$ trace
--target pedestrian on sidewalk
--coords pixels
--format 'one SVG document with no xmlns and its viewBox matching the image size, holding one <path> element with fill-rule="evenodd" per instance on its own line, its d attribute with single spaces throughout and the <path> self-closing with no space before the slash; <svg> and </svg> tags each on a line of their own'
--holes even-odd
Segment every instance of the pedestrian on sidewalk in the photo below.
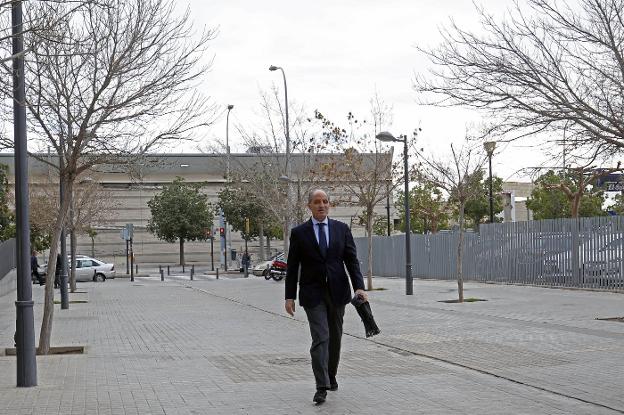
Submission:
<svg viewBox="0 0 624 415">
<path fill-rule="evenodd" d="M 43 277 L 40 274 L 38 270 L 39 264 L 38 266 L 37 252 L 36 250 L 32 250 L 31 255 L 31 273 L 34 278 L 40 285 L 44 285 Z"/>
<path fill-rule="evenodd" d="M 356 295 L 363 299 L 367 299 L 354 241 L 350 229 L 345 223 L 329 218 L 330 202 L 326 192 L 320 189 L 314 189 L 308 193 L 308 206 L 312 215 L 310 220 L 292 229 L 290 239 L 285 287 L 285 311 L 293 317 L 295 310 L 295 301 L 299 284 L 299 304 L 304 308 L 309 324 L 312 341 L 310 352 L 317 390 L 312 400 L 319 405 L 326 400 L 327 390 L 335 391 L 339 388 L 336 378 L 340 352 L 345 306 L 352 298 L 349 278 Z"/>
<path fill-rule="evenodd" d="M 54 281 L 54 288 L 60 288 L 61 284 L 61 278 L 62 268 L 63 266 L 61 262 L 62 258 L 60 253 L 57 253 L 57 259 L 55 268 Z"/>
</svg>

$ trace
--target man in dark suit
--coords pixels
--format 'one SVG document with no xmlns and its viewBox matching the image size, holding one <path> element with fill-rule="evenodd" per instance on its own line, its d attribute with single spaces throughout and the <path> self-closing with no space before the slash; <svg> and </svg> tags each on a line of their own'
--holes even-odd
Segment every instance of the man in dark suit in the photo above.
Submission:
<svg viewBox="0 0 624 415">
<path fill-rule="evenodd" d="M 287 273 L 285 285 L 285 308 L 287 313 L 293 316 L 295 311 L 295 301 L 299 284 L 299 303 L 305 310 L 309 324 L 312 340 L 310 351 L 316 384 L 316 391 L 313 401 L 319 404 L 325 401 L 328 390 L 337 390 L 338 386 L 336 377 L 340 354 L 343 320 L 345 306 L 352 298 L 349 278 L 356 295 L 367 298 L 352 235 L 348 226 L 341 222 L 328 218 L 330 204 L 328 196 L 323 190 L 315 189 L 308 194 L 308 206 L 313 218 L 291 230 Z M 349 276 L 345 271 L 346 266 Z"/>
</svg>

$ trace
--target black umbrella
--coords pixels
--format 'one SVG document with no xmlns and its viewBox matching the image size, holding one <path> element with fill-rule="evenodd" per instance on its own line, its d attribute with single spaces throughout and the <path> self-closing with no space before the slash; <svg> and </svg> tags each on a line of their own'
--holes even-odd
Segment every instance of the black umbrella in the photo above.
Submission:
<svg viewBox="0 0 624 415">
<path fill-rule="evenodd" d="M 374 319 L 369 302 L 356 295 L 351 301 L 351 303 L 356 309 L 365 327 L 366 337 L 370 337 L 379 334 L 380 330 L 377 325 Z"/>
</svg>

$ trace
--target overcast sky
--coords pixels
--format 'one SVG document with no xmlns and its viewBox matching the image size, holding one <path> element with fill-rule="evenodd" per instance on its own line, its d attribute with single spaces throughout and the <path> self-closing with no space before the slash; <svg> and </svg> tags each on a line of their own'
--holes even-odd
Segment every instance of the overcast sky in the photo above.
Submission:
<svg viewBox="0 0 624 415">
<path fill-rule="evenodd" d="M 271 89 L 272 83 L 282 87 L 281 73 L 267 70 L 270 65 L 283 66 L 287 77 L 289 101 L 305 105 L 310 112 L 317 108 L 335 121 L 344 122 L 347 112 L 368 116 L 369 101 L 375 92 L 393 107 L 393 125 L 386 128 L 394 134 L 409 134 L 418 126 L 422 127 L 421 144 L 438 155 L 448 152 L 450 141 L 458 142 L 463 139 L 466 125 L 480 120 L 475 114 L 461 109 L 445 109 L 421 106 L 415 103 L 416 94 L 412 88 L 414 73 L 424 72 L 429 64 L 427 60 L 414 46 L 436 45 L 440 38 L 438 29 L 452 18 L 462 26 L 480 30 L 472 0 L 387 0 L 383 2 L 368 0 L 318 0 L 314 2 L 275 0 L 260 2 L 252 0 L 187 0 L 197 27 L 218 28 L 218 35 L 211 45 L 207 59 L 215 58 L 212 70 L 206 75 L 202 90 L 224 109 L 229 104 L 236 105 L 230 116 L 230 138 L 233 151 L 244 151 L 232 124 L 249 124 L 259 107 L 259 91 Z M 506 145 L 494 159 L 494 172 L 505 179 L 529 181 L 527 177 L 512 175 L 516 170 L 537 163 L 536 153 L 519 145 Z M 509 0 L 482 0 L 480 4 L 499 16 L 513 3 Z M 205 140 L 222 139 L 225 133 L 225 117 L 220 117 Z"/>
</svg>

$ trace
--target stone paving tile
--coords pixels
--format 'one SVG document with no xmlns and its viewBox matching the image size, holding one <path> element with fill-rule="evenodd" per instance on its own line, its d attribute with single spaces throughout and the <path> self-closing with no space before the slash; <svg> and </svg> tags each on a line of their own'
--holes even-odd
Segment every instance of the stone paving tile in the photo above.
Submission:
<svg viewBox="0 0 624 415">
<path fill-rule="evenodd" d="M 313 380 L 308 360 L 309 334 L 303 311 L 298 308 L 295 319 L 283 316 L 283 284 L 254 277 L 247 279 L 229 275 L 218 280 L 211 276 L 199 276 L 191 283 L 187 277 L 172 277 L 163 283 L 157 278 L 138 278 L 134 283 L 124 280 L 80 284 L 88 303 L 71 305 L 70 311 L 56 309 L 52 345 L 87 344 L 86 355 L 38 357 L 39 387 L 15 389 L 15 357 L 0 357 L 0 414 L 379 414 L 383 413 L 402 414 L 605 414 L 617 412 L 571 398 L 579 398 L 624 410 L 621 393 L 623 331 L 617 325 L 592 321 L 594 313 L 622 313 L 622 297 L 607 293 L 589 293 L 535 288 L 466 284 L 471 296 L 485 296 L 496 301 L 457 305 L 436 302 L 453 296 L 452 282 L 417 281 L 413 298 L 404 296 L 401 280 L 374 280 L 389 290 L 371 293 L 372 308 L 384 333 L 370 340 L 362 339 L 362 327 L 353 309 L 347 310 L 338 392 L 331 392 L 327 403 L 319 407 L 312 406 Z M 10 346 L 14 321 L 14 298 L 0 297 L 0 347 Z M 37 329 L 40 321 L 42 291 L 35 285 Z M 470 366 L 477 370 L 464 369 L 456 364 Z M 570 301 L 577 307 L 561 307 Z M 571 396 L 551 394 L 548 389 Z M 418 353 L 447 361 L 426 358 Z"/>
</svg>

